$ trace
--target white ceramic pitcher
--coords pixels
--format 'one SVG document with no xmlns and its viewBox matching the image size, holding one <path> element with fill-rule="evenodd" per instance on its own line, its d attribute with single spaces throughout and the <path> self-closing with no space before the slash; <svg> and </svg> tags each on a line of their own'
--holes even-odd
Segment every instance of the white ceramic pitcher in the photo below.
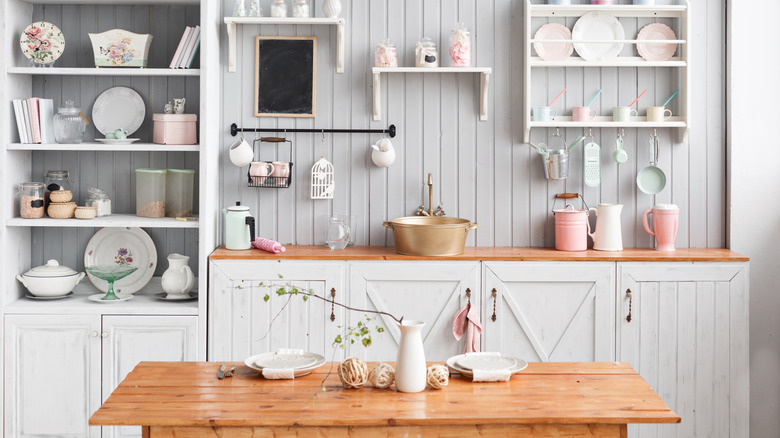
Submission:
<svg viewBox="0 0 780 438">
<path fill-rule="evenodd" d="M 423 391 L 426 387 L 427 375 L 427 371 L 422 338 L 422 329 L 425 324 L 423 321 L 405 320 L 399 326 L 401 333 L 396 362 L 395 379 L 396 390 L 400 392 L 414 393 Z"/>
<path fill-rule="evenodd" d="M 596 222 L 595 232 L 589 234 L 594 241 L 593 249 L 604 251 L 623 251 L 620 215 L 624 204 L 617 204 L 599 203 L 597 208 L 590 208 L 590 211 L 595 211 L 597 219 Z"/>
<path fill-rule="evenodd" d="M 189 293 L 192 289 L 194 285 L 194 275 L 188 265 L 190 257 L 175 253 L 168 255 L 169 268 L 163 274 L 161 280 L 162 289 L 170 296 L 184 295 Z"/>
</svg>

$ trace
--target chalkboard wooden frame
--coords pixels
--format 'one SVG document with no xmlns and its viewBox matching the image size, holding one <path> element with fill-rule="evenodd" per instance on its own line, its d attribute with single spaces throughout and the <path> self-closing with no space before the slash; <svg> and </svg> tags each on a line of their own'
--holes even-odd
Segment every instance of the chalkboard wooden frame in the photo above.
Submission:
<svg viewBox="0 0 780 438">
<path fill-rule="evenodd" d="M 254 111 L 256 117 L 315 117 L 316 109 L 316 70 L 317 36 L 294 37 L 272 36 L 256 36 Z"/>
</svg>

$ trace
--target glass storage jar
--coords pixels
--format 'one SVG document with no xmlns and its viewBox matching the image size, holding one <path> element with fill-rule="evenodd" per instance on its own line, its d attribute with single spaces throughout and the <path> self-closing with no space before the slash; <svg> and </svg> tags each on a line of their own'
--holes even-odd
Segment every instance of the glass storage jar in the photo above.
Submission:
<svg viewBox="0 0 780 438">
<path fill-rule="evenodd" d="M 398 67 L 397 53 L 396 46 L 392 43 L 390 39 L 384 39 L 379 45 L 378 43 L 375 53 L 375 67 Z"/>
<path fill-rule="evenodd" d="M 111 215 L 111 200 L 106 192 L 98 188 L 92 187 L 88 187 L 88 198 L 85 204 L 86 206 L 95 208 L 97 217 Z"/>
<path fill-rule="evenodd" d="M 44 214 L 44 202 L 45 184 L 40 182 L 26 182 L 20 184 L 20 189 L 18 193 L 20 200 L 20 216 L 23 218 L 41 218 Z"/>
<path fill-rule="evenodd" d="M 188 217 L 192 216 L 193 200 L 194 170 L 188 169 L 167 169 L 165 195 L 165 217 Z"/>
<path fill-rule="evenodd" d="M 251 0 L 250 3 L 249 12 L 249 16 L 254 17 L 261 17 L 262 15 L 262 8 L 260 5 L 260 0 Z"/>
<path fill-rule="evenodd" d="M 309 0 L 294 0 L 293 11 L 293 17 L 298 18 L 310 18 L 310 9 Z"/>
<path fill-rule="evenodd" d="M 136 176 L 136 215 L 144 217 L 158 218 L 165 217 L 165 208 L 166 178 L 167 170 L 163 169 L 140 168 L 135 170 Z"/>
<path fill-rule="evenodd" d="M 86 126 L 85 121 L 81 114 L 80 109 L 74 105 L 73 101 L 67 101 L 64 107 L 60 107 L 53 119 L 55 139 L 57 143 L 73 144 L 77 144 L 82 142 Z"/>
<path fill-rule="evenodd" d="M 63 170 L 49 170 L 44 173 L 46 190 L 44 196 L 44 206 L 47 210 L 50 200 L 50 193 L 54 191 L 71 191 L 71 185 L 69 179 L 69 171 Z"/>
<path fill-rule="evenodd" d="M 457 23 L 456 27 L 452 30 L 450 38 L 450 48 L 449 50 L 451 59 L 450 66 L 455 67 L 471 67 L 472 50 L 470 34 L 464 23 Z"/>
<path fill-rule="evenodd" d="M 271 7 L 271 17 L 280 18 L 287 17 L 287 6 L 284 0 L 273 0 Z"/>
<path fill-rule="evenodd" d="M 435 42 L 429 37 L 424 37 L 421 41 L 417 43 L 415 51 L 416 67 L 439 67 L 439 60 L 437 48 Z"/>
</svg>

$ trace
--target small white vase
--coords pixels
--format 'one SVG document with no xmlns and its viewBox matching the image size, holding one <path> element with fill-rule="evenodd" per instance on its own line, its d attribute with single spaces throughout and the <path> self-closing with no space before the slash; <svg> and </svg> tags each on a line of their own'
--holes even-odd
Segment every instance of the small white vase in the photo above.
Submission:
<svg viewBox="0 0 780 438">
<path fill-rule="evenodd" d="M 163 290 L 170 295 L 183 295 L 189 293 L 192 289 L 194 285 L 194 275 L 188 265 L 189 257 L 175 253 L 168 255 L 169 268 L 163 274 L 161 280 L 161 285 Z"/>
<path fill-rule="evenodd" d="M 426 377 L 427 371 L 421 332 L 425 324 L 423 321 L 409 320 L 404 320 L 399 326 L 401 334 L 396 362 L 395 375 L 395 380 L 396 390 L 400 392 L 414 393 L 423 391 L 426 386 Z"/>
<path fill-rule="evenodd" d="M 323 0 L 322 9 L 323 12 L 327 18 L 334 18 L 338 17 L 339 13 L 340 13 L 342 8 L 340 0 Z"/>
</svg>

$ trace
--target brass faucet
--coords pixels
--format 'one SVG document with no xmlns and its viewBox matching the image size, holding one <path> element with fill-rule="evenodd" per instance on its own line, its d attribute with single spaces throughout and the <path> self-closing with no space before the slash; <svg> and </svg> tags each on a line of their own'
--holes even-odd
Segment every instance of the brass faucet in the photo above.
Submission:
<svg viewBox="0 0 780 438">
<path fill-rule="evenodd" d="M 447 214 L 440 205 L 434 211 L 432 205 L 433 182 L 432 175 L 430 172 L 428 175 L 428 181 L 427 183 L 429 191 L 429 207 L 427 212 L 424 205 L 419 206 L 415 214 L 421 216 L 443 216 Z"/>
</svg>

